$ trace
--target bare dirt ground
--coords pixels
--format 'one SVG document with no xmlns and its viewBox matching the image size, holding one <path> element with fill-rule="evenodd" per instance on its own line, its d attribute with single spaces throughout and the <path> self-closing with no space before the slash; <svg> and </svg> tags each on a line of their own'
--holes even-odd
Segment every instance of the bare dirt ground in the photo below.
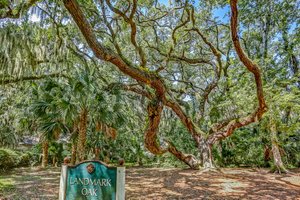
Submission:
<svg viewBox="0 0 300 200">
<path fill-rule="evenodd" d="M 192 170 L 172 169 L 130 169 L 127 173 L 127 185 L 126 189 L 128 199 L 212 199 L 254 199 L 258 200 L 277 199 L 281 200 L 286 199 L 300 199 L 300 175 L 299 170 L 293 174 L 284 175 L 270 174 L 267 170 L 261 169 L 222 169 L 221 172 L 204 172 Z"/>
<path fill-rule="evenodd" d="M 216 199 L 220 200 L 231 199 L 250 199 L 261 200 L 276 199 L 280 200 L 289 199 L 300 199 L 300 170 L 294 170 L 292 174 L 271 174 L 265 169 L 248 169 L 244 168 L 240 169 L 223 169 L 217 172 L 208 172 L 180 169 L 146 168 L 128 168 L 126 171 L 126 199 L 152 199 L 156 200 L 163 199 L 185 199 L 189 200 L 198 199 Z M 20 199 L 41 200 L 53 200 L 58 198 L 60 168 L 50 168 L 46 170 L 42 170 L 38 168 L 22 168 L 0 175 L 0 199 L 3 200 L 11 199 L 16 200 Z"/>
</svg>

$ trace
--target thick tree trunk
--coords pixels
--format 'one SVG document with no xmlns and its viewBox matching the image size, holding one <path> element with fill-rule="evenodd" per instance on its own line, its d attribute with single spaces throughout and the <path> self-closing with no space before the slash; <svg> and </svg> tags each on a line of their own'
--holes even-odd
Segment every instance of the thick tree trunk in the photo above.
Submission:
<svg viewBox="0 0 300 200">
<path fill-rule="evenodd" d="M 71 165 L 75 165 L 77 156 L 77 140 L 79 139 L 75 137 L 78 137 L 78 123 L 79 123 L 78 119 L 75 119 L 73 124 L 72 137 L 73 138 L 72 141 L 71 158 L 70 163 Z"/>
<path fill-rule="evenodd" d="M 167 150 L 161 148 L 159 143 L 158 141 L 157 134 L 159 130 L 159 126 L 161 118 L 161 114 L 163 109 L 163 105 L 162 102 L 157 99 L 155 99 L 150 102 L 147 107 L 148 117 L 149 122 L 148 127 L 145 133 L 144 143 L 146 148 L 152 153 L 156 155 L 160 155 L 164 154 Z"/>
<path fill-rule="evenodd" d="M 42 166 L 43 168 L 47 167 L 48 163 L 48 151 L 49 145 L 48 141 L 45 140 L 42 144 L 43 157 L 42 158 Z"/>
<path fill-rule="evenodd" d="M 215 168 L 215 167 L 212 160 L 213 160 L 212 155 L 212 145 L 207 142 L 203 138 L 200 142 L 198 147 L 200 152 L 200 158 L 202 167 L 205 169 Z"/>
<path fill-rule="evenodd" d="M 85 153 L 86 138 L 87 126 L 87 122 L 88 112 L 86 108 L 83 108 L 80 114 L 79 129 L 78 139 L 77 144 L 77 152 L 78 160 L 79 162 L 84 160 L 85 159 L 86 151 Z"/>
<path fill-rule="evenodd" d="M 202 139 L 201 139 L 198 145 L 198 147 L 200 154 L 200 161 L 194 157 L 195 156 L 189 154 L 187 155 L 179 151 L 174 145 L 169 142 L 169 146 L 168 151 L 172 154 L 177 158 L 186 164 L 192 169 L 199 169 L 199 165 L 200 166 L 204 169 L 215 169 L 215 165 L 213 164 L 212 151 L 212 145 L 207 142 L 206 140 Z"/>
<path fill-rule="evenodd" d="M 276 124 L 272 118 L 271 120 L 271 124 L 270 128 L 271 134 L 272 152 L 274 161 L 274 165 L 275 165 L 274 169 L 272 169 L 273 172 L 284 173 L 288 172 L 286 168 L 285 168 L 283 163 L 282 160 L 279 148 L 277 135 L 277 131 Z"/>
<path fill-rule="evenodd" d="M 71 165 L 75 165 L 76 161 L 77 147 L 77 145 L 75 141 L 72 143 L 71 161 Z"/>
</svg>

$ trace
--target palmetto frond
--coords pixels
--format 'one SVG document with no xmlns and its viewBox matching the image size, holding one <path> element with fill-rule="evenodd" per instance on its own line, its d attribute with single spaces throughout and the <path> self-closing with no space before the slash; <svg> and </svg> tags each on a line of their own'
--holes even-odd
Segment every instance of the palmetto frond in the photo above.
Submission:
<svg viewBox="0 0 300 200">
<path fill-rule="evenodd" d="M 32 108 L 33 112 L 38 116 L 42 116 L 46 114 L 47 107 L 48 109 L 50 105 L 49 102 L 43 101 L 38 101 L 34 103 L 31 108 Z"/>
<path fill-rule="evenodd" d="M 49 141 L 53 140 L 57 140 L 59 138 L 60 134 L 66 130 L 66 128 L 63 123 L 58 120 L 59 119 L 52 119 L 52 121 L 51 122 L 49 118 L 48 119 L 42 122 L 41 122 L 40 126 L 40 130 L 43 134 L 42 135 L 42 139 L 45 139 Z"/>
</svg>

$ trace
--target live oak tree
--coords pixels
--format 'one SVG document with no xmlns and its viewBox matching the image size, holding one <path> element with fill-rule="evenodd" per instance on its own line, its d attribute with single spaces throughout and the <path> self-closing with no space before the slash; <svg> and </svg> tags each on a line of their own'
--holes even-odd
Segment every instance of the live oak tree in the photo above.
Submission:
<svg viewBox="0 0 300 200">
<path fill-rule="evenodd" d="M 211 147 L 215 142 L 228 136 L 237 128 L 247 125 L 260 119 L 266 110 L 265 100 L 263 95 L 261 75 L 258 66 L 247 57 L 241 47 L 237 35 L 237 9 L 236 2 L 231 2 L 232 11 L 231 26 L 231 31 L 233 43 L 237 53 L 240 59 L 250 72 L 254 74 L 256 84 L 259 106 L 254 112 L 247 116 L 239 119 L 230 120 L 213 128 L 213 133 L 206 138 L 204 132 L 200 130 L 192 120 L 184 111 L 176 100 L 171 92 L 171 86 L 167 87 L 163 75 L 165 66 L 160 66 L 157 61 L 147 60 L 143 49 L 150 48 L 156 50 L 163 59 L 167 59 L 167 65 L 171 60 L 175 63 L 181 60 L 189 64 L 200 63 L 214 66 L 216 74 L 215 78 L 204 90 L 204 106 L 210 92 L 216 87 L 222 68 L 221 52 L 211 43 L 207 39 L 196 25 L 196 20 L 193 7 L 187 3 L 180 5 L 182 10 L 182 18 L 187 17 L 185 21 L 180 21 L 173 29 L 169 30 L 171 35 L 171 44 L 165 53 L 159 48 L 157 43 L 154 47 L 144 39 L 145 44 L 144 48 L 136 41 L 137 27 L 134 17 L 137 10 L 137 2 L 133 2 L 133 4 L 128 6 L 131 11 L 129 16 L 119 9 L 111 5 L 110 1 L 106 1 L 107 7 L 114 13 L 120 16 L 130 27 L 130 40 L 138 55 L 139 66 L 135 68 L 133 63 L 122 57 L 124 57 L 118 43 L 113 41 L 115 33 L 112 27 L 113 23 L 108 23 L 105 13 L 105 6 L 104 2 L 100 2 L 104 18 L 104 22 L 112 36 L 112 40 L 118 53 L 113 53 L 112 49 L 108 49 L 98 42 L 89 23 L 84 16 L 78 4 L 73 1 L 64 1 L 65 5 L 71 14 L 84 36 L 96 56 L 115 65 L 124 73 L 130 76 L 142 84 L 152 88 L 154 92 L 149 92 L 139 88 L 139 91 L 133 91 L 140 93 L 150 99 L 147 109 L 149 120 L 149 124 L 145 134 L 145 145 L 149 151 L 155 154 L 161 154 L 168 151 L 187 164 L 192 168 L 197 168 L 198 162 L 193 156 L 184 154 L 169 142 L 167 148 L 161 148 L 157 141 L 157 134 L 162 111 L 165 106 L 173 110 L 192 135 L 200 151 L 202 165 L 206 168 L 213 167 L 211 155 Z M 213 64 L 208 61 L 198 60 L 189 60 L 185 55 L 184 49 L 179 57 L 175 49 L 177 44 L 179 47 L 179 39 L 177 39 L 176 31 L 182 27 L 187 28 L 183 30 L 189 34 L 195 33 L 209 48 L 216 60 Z M 190 35 L 194 40 L 187 37 L 188 42 L 195 43 L 194 35 Z M 133 87 L 127 87 L 125 84 L 124 89 L 133 90 L 138 89 Z M 155 34 L 158 35 L 155 29 L 156 25 L 152 25 Z M 147 61 L 152 63 L 147 65 Z M 159 41 L 159 35 L 156 39 Z"/>
<path fill-rule="evenodd" d="M 214 167 L 212 160 L 212 145 L 219 141 L 228 137 L 237 129 L 260 120 L 267 109 L 264 96 L 262 79 L 260 68 L 257 63 L 250 59 L 241 46 L 238 34 L 238 15 L 237 0 L 230 0 L 231 15 L 230 26 L 219 27 L 214 21 L 205 20 L 211 16 L 209 12 L 197 8 L 191 1 L 176 1 L 167 7 L 156 1 L 139 2 L 135 1 L 119 1 L 101 0 L 96 2 L 88 1 L 64 0 L 63 4 L 84 38 L 90 50 L 85 56 L 92 56 L 112 65 L 126 76 L 124 82 L 116 83 L 120 89 L 138 94 L 148 99 L 148 104 L 145 110 L 148 116 L 148 122 L 144 137 L 145 147 L 153 154 L 159 155 L 169 152 L 192 168 L 198 168 L 200 163 L 205 169 Z M 250 81 L 254 82 L 252 92 L 256 93 L 256 108 L 248 108 L 246 112 L 232 113 L 224 117 L 221 116 L 214 120 L 215 124 L 209 124 L 210 128 L 206 128 L 210 114 L 213 110 L 209 109 L 213 94 L 219 90 L 220 82 L 223 82 L 234 59 L 235 61 L 234 67 L 245 67 L 245 72 L 252 76 Z M 199 151 L 200 159 L 182 152 L 174 146 L 172 141 L 166 141 L 162 146 L 158 139 L 159 127 L 164 109 L 169 109 L 176 115 L 192 137 Z M 38 1 L 31 0 L 19 5 L 1 4 L 1 18 L 18 18 Z M 187 103 L 191 99 L 195 102 L 194 113 L 189 113 Z M 59 9 L 61 5 L 59 2 L 50 2 L 48 9 Z M 60 23 L 71 27 L 71 21 L 62 15 Z M 235 55 L 239 58 L 241 64 L 236 63 Z M 77 45 L 84 45 L 83 41 Z M 229 113 L 235 111 L 229 109 Z M 84 111 L 83 116 L 87 116 Z"/>
</svg>

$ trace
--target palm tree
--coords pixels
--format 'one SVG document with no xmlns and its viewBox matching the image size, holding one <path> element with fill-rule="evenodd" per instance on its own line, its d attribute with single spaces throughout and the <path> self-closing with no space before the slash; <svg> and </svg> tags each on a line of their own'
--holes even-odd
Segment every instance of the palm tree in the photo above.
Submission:
<svg viewBox="0 0 300 200">
<path fill-rule="evenodd" d="M 76 119 L 73 124 L 73 127 L 70 138 L 71 140 L 71 165 L 75 165 L 76 161 L 77 153 L 77 146 L 78 130 L 78 123 Z"/>
<path fill-rule="evenodd" d="M 77 143 L 77 147 L 78 153 L 77 152 L 78 161 L 82 161 L 85 160 L 86 152 L 85 146 L 86 146 L 87 129 L 88 117 L 88 109 L 85 107 L 84 106 L 81 110 L 80 114 L 79 123 L 79 130 Z"/>
<path fill-rule="evenodd" d="M 67 124 L 69 120 L 66 116 L 72 116 L 71 114 L 73 105 L 66 100 L 62 98 L 64 91 L 62 87 L 52 80 L 47 80 L 44 84 L 37 88 L 38 92 L 37 93 L 36 100 L 35 98 L 32 105 L 32 109 L 36 117 L 36 122 L 38 125 L 38 130 L 41 134 L 41 138 L 43 150 L 43 155 L 42 166 L 46 168 L 48 161 L 48 154 L 49 142 L 54 141 L 59 139 L 61 133 L 64 133 L 68 131 Z"/>
</svg>

